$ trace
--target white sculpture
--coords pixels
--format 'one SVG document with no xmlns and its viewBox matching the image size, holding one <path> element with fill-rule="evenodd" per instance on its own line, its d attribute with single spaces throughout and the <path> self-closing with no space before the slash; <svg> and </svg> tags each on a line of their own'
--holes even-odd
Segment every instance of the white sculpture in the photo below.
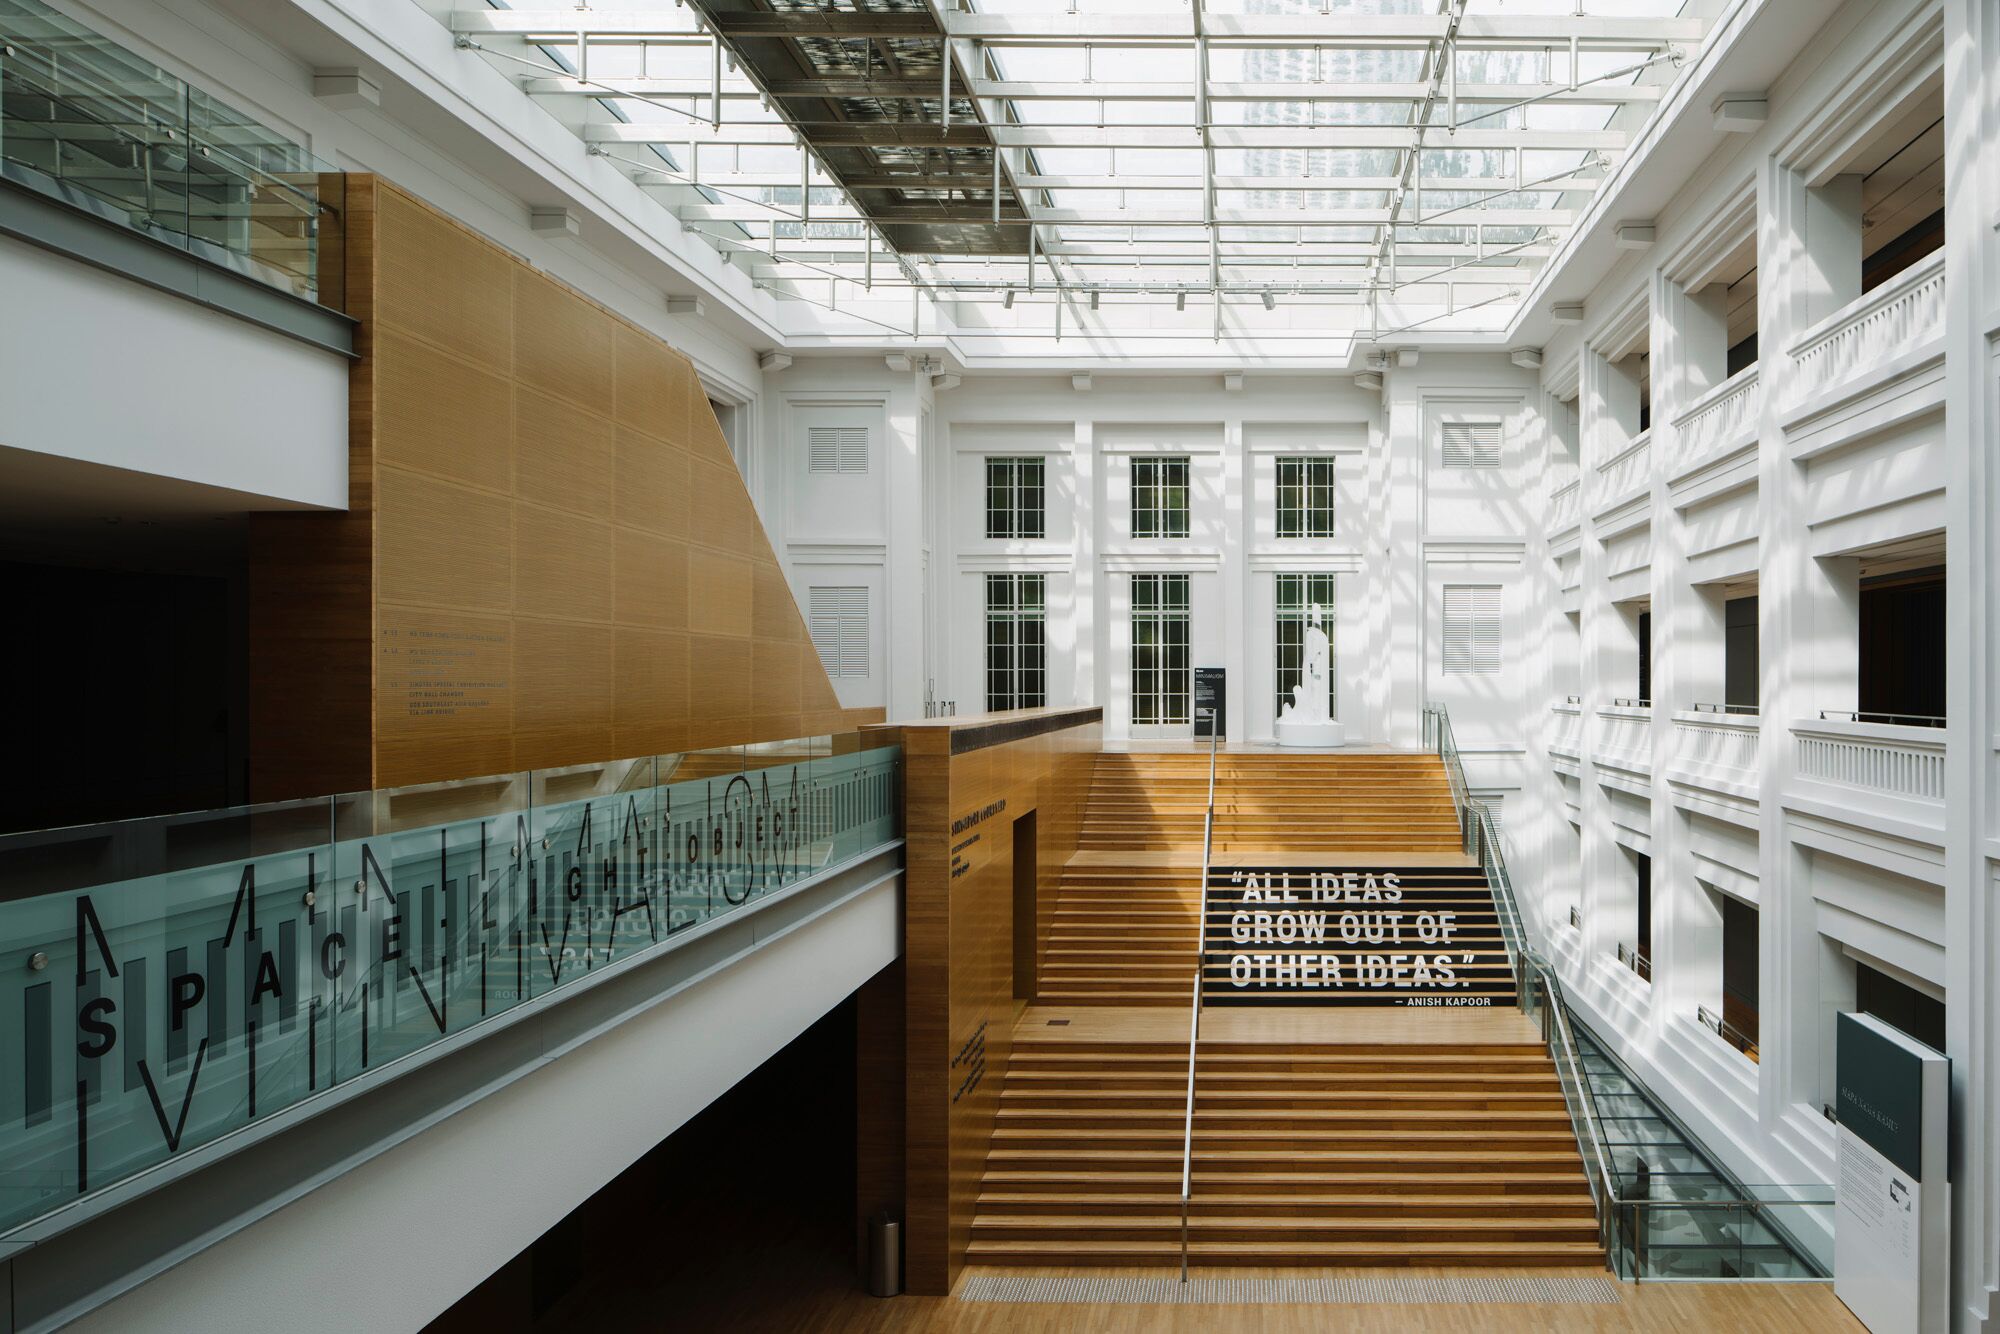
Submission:
<svg viewBox="0 0 2000 1334">
<path fill-rule="evenodd" d="M 1292 701 L 1284 705 L 1276 725 L 1276 737 L 1280 745 L 1324 747 L 1339 746 L 1344 743 L 1344 726 L 1332 719 L 1328 709 L 1329 685 L 1330 641 L 1322 626 L 1323 614 L 1317 603 L 1311 606 L 1304 638 L 1301 680 L 1292 689 Z"/>
</svg>

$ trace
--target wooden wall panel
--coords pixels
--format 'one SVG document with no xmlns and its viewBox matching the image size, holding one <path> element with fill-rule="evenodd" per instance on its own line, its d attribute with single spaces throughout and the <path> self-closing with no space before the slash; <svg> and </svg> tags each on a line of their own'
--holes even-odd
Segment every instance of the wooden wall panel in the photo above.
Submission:
<svg viewBox="0 0 2000 1334">
<path fill-rule="evenodd" d="M 615 431 L 611 419 L 526 388 L 515 389 L 513 494 L 540 505 L 607 520 L 612 519 L 615 476 Z"/>
<path fill-rule="evenodd" d="M 445 766 L 467 777 L 503 773 L 513 769 L 514 737 L 512 622 L 508 616 L 439 612 L 433 608 L 382 607 L 378 620 L 376 715 L 374 729 L 376 765 L 391 772 Z"/>
<path fill-rule="evenodd" d="M 349 308 L 361 321 L 351 388 L 351 510 L 345 514 L 253 518 L 253 794 L 260 799 L 399 785 L 841 730 L 879 718 L 879 711 L 841 711 L 692 366 L 671 348 L 393 187 L 366 176 L 349 178 L 344 259 Z"/>
<path fill-rule="evenodd" d="M 614 601 L 615 548 L 611 523 L 517 501 L 514 512 L 514 613 L 518 619 L 610 623 Z"/>
<path fill-rule="evenodd" d="M 419 469 L 444 479 L 503 492 L 510 488 L 515 430 L 511 386 L 505 376 L 401 334 L 385 331 L 378 343 L 376 400 L 379 418 L 396 425 L 382 435 L 376 459 L 380 464 Z"/>
<path fill-rule="evenodd" d="M 382 605 L 428 606 L 457 611 L 510 612 L 514 603 L 515 508 L 507 497 L 399 468 L 381 468 L 378 473 L 376 525 L 377 596 Z M 398 423 L 385 417 L 385 425 L 392 430 Z"/>
<path fill-rule="evenodd" d="M 249 686 L 249 791 L 253 800 L 274 800 L 358 790 L 371 786 L 374 770 L 374 423 L 377 379 L 374 362 L 377 182 L 363 174 L 345 180 L 340 258 L 347 310 L 357 321 L 349 391 L 349 510 L 338 514 L 259 513 L 249 516 L 247 601 L 252 647 Z"/>
<path fill-rule="evenodd" d="M 895 725 L 869 731 L 898 740 L 904 749 L 905 871 L 906 1121 L 905 1284 L 912 1293 L 947 1293 L 961 1270 L 1009 1053 L 1012 1027 L 1021 1007 L 1013 993 L 1013 821 L 1033 811 L 1036 815 L 1037 907 L 1053 899 L 1055 876 L 1077 848 L 1082 800 L 1101 740 L 1101 709 L 1043 709 Z M 1033 734 L 1015 736 L 1005 728 L 1014 723 Z"/>
</svg>

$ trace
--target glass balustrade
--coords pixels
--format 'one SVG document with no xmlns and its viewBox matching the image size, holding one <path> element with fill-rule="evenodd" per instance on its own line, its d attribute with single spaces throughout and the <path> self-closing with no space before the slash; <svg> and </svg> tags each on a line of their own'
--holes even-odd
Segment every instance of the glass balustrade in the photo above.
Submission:
<svg viewBox="0 0 2000 1334">
<path fill-rule="evenodd" d="M 0 0 L 0 175 L 285 291 L 337 310 L 344 304 L 338 253 L 344 177 L 289 138 L 35 0 Z"/>
<path fill-rule="evenodd" d="M 454 1037 L 627 961 L 668 949 L 705 927 L 828 868 L 889 844 L 898 834 L 898 750 L 854 734 L 598 764 L 0 837 L 0 1229 L 34 1218 Z"/>
<path fill-rule="evenodd" d="M 1491 813 L 1470 794 L 1448 710 L 1429 704 L 1424 713 L 1424 745 L 1441 756 L 1465 836 L 1465 852 L 1480 863 L 1492 889 L 1523 1013 L 1541 1024 L 1597 1211 L 1609 1266 L 1621 1276 L 1636 1279 L 1824 1279 L 1832 1273 L 1833 1192 L 1829 1185 L 1744 1185 L 1722 1171 L 1653 1096 L 1574 1018 L 1554 968 L 1530 943 Z M 1620 945 L 1620 957 L 1650 976 L 1650 962 L 1636 950 Z M 1572 907 L 1571 926 L 1581 920 Z"/>
</svg>

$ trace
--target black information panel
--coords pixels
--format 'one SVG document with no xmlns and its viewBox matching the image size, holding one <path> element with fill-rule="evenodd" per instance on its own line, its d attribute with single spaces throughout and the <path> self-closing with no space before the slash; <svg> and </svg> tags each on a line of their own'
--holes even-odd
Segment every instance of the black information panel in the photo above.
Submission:
<svg viewBox="0 0 2000 1334">
<path fill-rule="evenodd" d="M 1515 983 L 1487 881 L 1477 866 L 1415 867 L 1341 865 L 1304 867 L 1211 867 L 1204 934 L 1203 987 L 1206 1004 L 1245 1004 L 1482 1007 L 1515 1002 Z"/>
<path fill-rule="evenodd" d="M 1226 669 L 1218 667 L 1195 667 L 1193 676 L 1194 736 L 1199 739 L 1219 738 L 1226 737 Z"/>
</svg>

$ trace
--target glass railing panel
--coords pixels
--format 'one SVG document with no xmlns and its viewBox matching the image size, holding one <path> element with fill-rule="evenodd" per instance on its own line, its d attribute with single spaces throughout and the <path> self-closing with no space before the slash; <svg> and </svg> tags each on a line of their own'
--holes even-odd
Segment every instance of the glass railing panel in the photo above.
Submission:
<svg viewBox="0 0 2000 1334">
<path fill-rule="evenodd" d="M 327 887 L 333 866 L 329 803 L 319 800 L 11 835 L 0 839 L 0 1038 L 0 1156 L 0 1226 L 39 1213 L 297 1100 L 291 1074 L 272 1070 L 268 1057 L 308 1023 L 304 913 Z"/>
<path fill-rule="evenodd" d="M 0 160 L 18 178 L 160 240 L 302 297 L 338 308 L 343 295 L 336 254 L 322 242 L 337 235 L 344 194 L 340 175 L 286 136 L 33 0 L 0 0 Z"/>
<path fill-rule="evenodd" d="M 1829 1229 L 1833 1203 L 1817 1187 L 1808 1198 L 1779 1200 L 1739 1199 L 1699 1203 L 1640 1201 L 1627 1206 L 1636 1276 L 1643 1280 L 1790 1279 L 1823 1279 L 1830 1272 L 1822 1257 L 1802 1247 L 1799 1238 Z"/>
<path fill-rule="evenodd" d="M 628 760 L 0 838 L 0 1069 L 0 1229 L 14 1225 L 425 1049 L 532 999 L 671 942 L 672 938 L 896 838 L 899 749 L 842 736 L 761 748 L 751 769 L 745 751 Z"/>
</svg>

